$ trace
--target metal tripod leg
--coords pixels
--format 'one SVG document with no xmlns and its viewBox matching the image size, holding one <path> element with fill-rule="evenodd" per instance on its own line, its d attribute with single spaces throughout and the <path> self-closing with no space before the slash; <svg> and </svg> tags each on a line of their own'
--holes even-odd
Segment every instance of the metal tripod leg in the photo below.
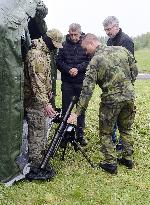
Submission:
<svg viewBox="0 0 150 205">
<path fill-rule="evenodd" d="M 75 150 L 80 150 L 80 151 L 85 158 L 91 166 L 93 168 L 95 168 L 95 166 L 88 156 L 87 156 L 85 152 L 76 140 L 72 140 L 74 141 L 71 141 L 71 143 L 74 147 Z"/>
<path fill-rule="evenodd" d="M 66 143 L 63 150 L 61 158 L 61 160 L 64 160 L 67 147 L 67 143 Z"/>
</svg>

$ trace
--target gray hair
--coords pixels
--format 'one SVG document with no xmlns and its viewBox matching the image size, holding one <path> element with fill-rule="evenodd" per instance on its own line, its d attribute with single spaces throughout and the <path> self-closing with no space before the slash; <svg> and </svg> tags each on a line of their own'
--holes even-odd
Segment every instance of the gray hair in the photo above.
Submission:
<svg viewBox="0 0 150 205">
<path fill-rule="evenodd" d="M 79 31 L 81 34 L 81 28 L 80 24 L 76 23 L 72 23 L 69 27 L 69 31 L 70 30 L 74 32 L 75 31 Z"/>
<path fill-rule="evenodd" d="M 114 25 L 119 26 L 119 20 L 114 16 L 109 16 L 103 21 L 103 25 L 104 27 L 108 27 L 108 26 L 113 24 Z"/>
</svg>

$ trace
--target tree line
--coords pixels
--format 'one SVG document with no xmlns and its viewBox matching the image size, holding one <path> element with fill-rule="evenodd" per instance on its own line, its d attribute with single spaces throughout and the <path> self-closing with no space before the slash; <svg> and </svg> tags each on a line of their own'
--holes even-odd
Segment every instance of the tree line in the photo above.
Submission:
<svg viewBox="0 0 150 205">
<path fill-rule="evenodd" d="M 150 32 L 146 32 L 148 33 L 140 35 L 136 37 L 134 37 L 132 38 L 134 42 L 135 46 L 135 50 L 137 50 L 145 48 L 150 48 Z M 99 37 L 101 41 L 102 42 L 106 44 L 106 43 L 108 39 L 108 37 L 107 36 L 103 37 L 104 36 L 100 37 Z"/>
<path fill-rule="evenodd" d="M 139 36 L 133 38 L 133 40 L 135 44 L 135 50 L 137 50 L 145 48 L 150 48 L 150 32 L 145 33 L 147 34 L 143 34 Z"/>
</svg>

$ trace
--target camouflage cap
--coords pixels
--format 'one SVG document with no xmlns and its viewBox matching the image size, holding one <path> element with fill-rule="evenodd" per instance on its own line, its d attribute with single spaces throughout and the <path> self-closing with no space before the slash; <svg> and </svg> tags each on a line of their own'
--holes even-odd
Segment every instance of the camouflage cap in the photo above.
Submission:
<svg viewBox="0 0 150 205">
<path fill-rule="evenodd" d="M 52 30 L 48 30 L 46 34 L 47 34 L 47 36 L 51 38 L 53 43 L 56 48 L 62 48 L 62 44 L 63 36 L 61 32 L 57 29 L 50 29 Z"/>
</svg>

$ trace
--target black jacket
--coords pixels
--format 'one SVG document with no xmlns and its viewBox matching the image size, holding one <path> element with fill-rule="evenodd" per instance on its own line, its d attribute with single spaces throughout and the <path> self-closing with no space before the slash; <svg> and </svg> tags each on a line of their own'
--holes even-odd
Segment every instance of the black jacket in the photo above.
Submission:
<svg viewBox="0 0 150 205">
<path fill-rule="evenodd" d="M 87 56 L 85 52 L 82 48 L 80 43 L 81 43 L 80 41 L 76 43 L 72 42 L 70 39 L 69 35 L 66 36 L 66 40 L 64 43 L 63 48 L 59 49 L 58 56 L 57 54 L 56 60 L 57 66 L 61 73 L 61 78 L 63 82 L 76 83 L 81 83 L 83 82 L 87 66 L 90 60 L 90 57 Z M 78 73 L 77 76 L 73 77 L 69 74 L 69 70 L 72 68 L 76 68 L 78 69 Z"/>
<path fill-rule="evenodd" d="M 123 32 L 122 31 L 121 27 L 119 31 L 117 34 L 114 38 L 109 38 L 107 42 L 107 45 L 110 46 L 120 46 L 124 47 L 134 55 L 134 45 L 133 41 L 128 35 Z"/>
</svg>

